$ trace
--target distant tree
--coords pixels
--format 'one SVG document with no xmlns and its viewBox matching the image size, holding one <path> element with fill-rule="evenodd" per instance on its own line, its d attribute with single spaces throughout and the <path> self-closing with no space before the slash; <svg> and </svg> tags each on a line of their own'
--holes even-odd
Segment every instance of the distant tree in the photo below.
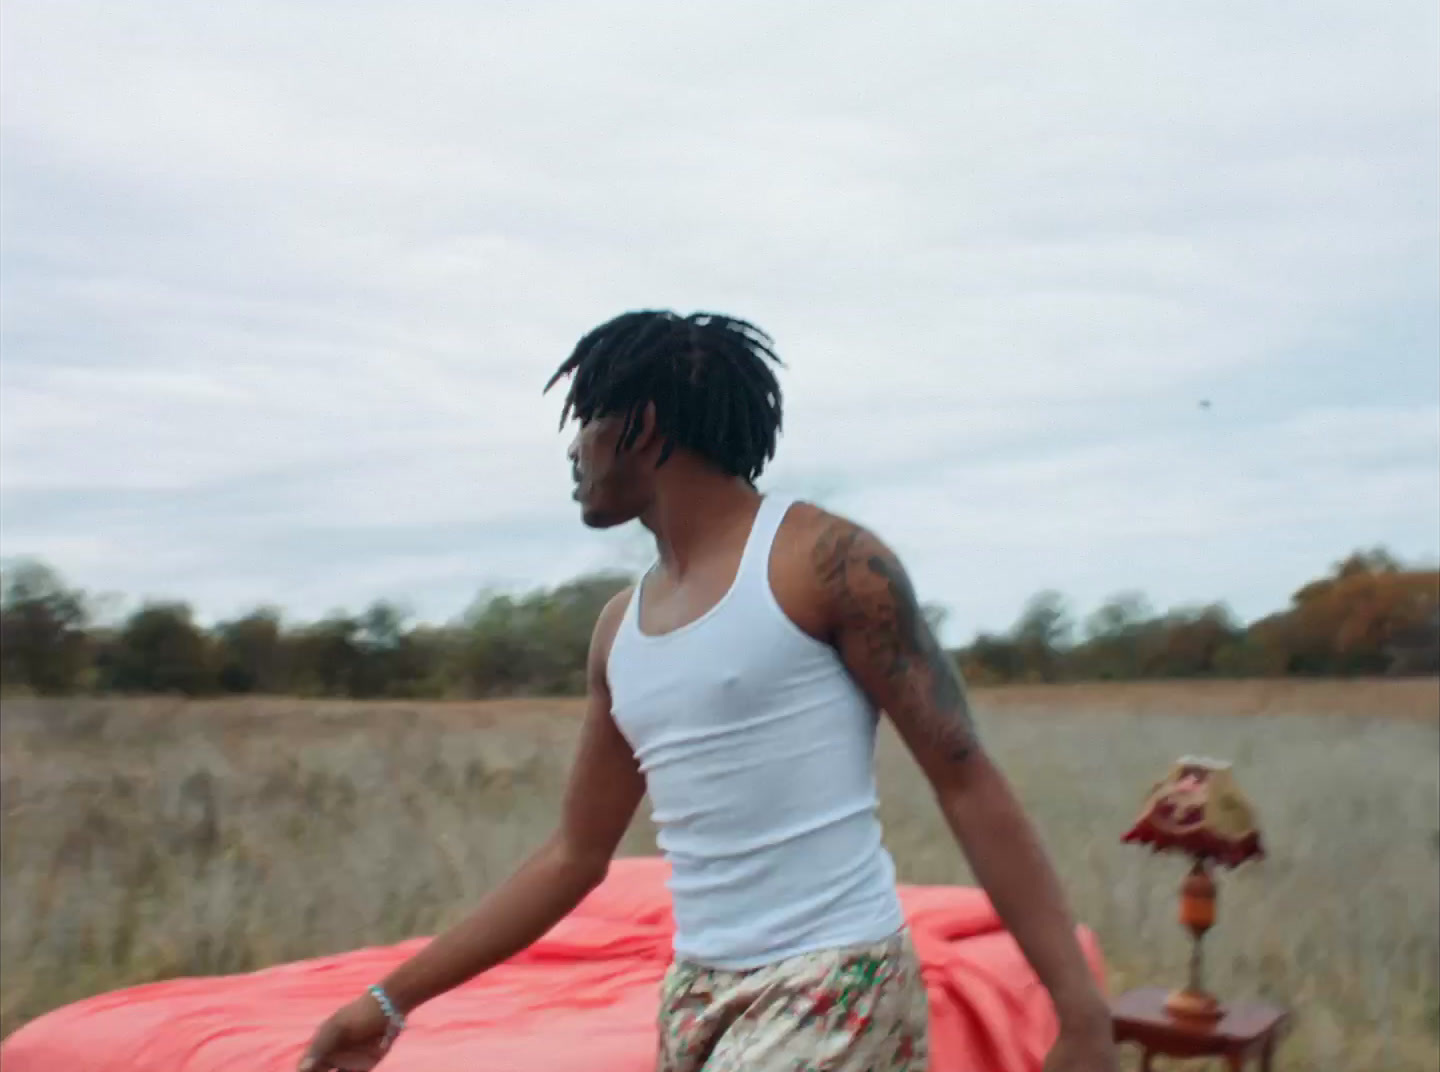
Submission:
<svg viewBox="0 0 1440 1072">
<path fill-rule="evenodd" d="M 424 691 L 426 679 L 432 676 L 433 670 L 426 657 L 432 652 L 421 646 L 407 627 L 409 612 L 395 603 L 377 600 L 359 617 L 353 640 L 357 653 L 355 669 L 349 684 L 350 695 L 361 698 L 384 696 L 413 696 Z"/>
<path fill-rule="evenodd" d="M 1024 658 L 1020 647 L 1012 638 L 981 633 L 967 648 L 961 650 L 958 657 L 960 666 L 966 679 L 977 685 L 999 684 L 1019 680 L 1024 676 Z"/>
<path fill-rule="evenodd" d="M 298 630 L 289 638 L 293 684 L 300 693 L 350 697 L 359 681 L 362 654 L 359 639 L 360 622 L 344 612 L 333 612 L 327 618 Z"/>
<path fill-rule="evenodd" d="M 1075 628 L 1064 597 L 1058 592 L 1047 590 L 1031 598 L 1012 631 L 1011 636 L 1019 651 L 1019 656 L 1025 668 L 1026 676 L 1052 683 L 1060 678 L 1063 664 L 1062 655 L 1070 644 Z"/>
<path fill-rule="evenodd" d="M 529 691 L 541 694 L 571 694 L 583 691 L 586 657 L 595 622 L 605 603 L 632 582 L 628 574 L 604 572 L 585 576 L 551 590 L 537 590 L 519 597 L 499 593 L 478 599 L 465 618 L 464 675 L 470 690 L 478 695 L 506 695 Z"/>
<path fill-rule="evenodd" d="M 522 602 L 509 595 L 497 594 L 477 601 L 466 616 L 462 661 L 465 686 L 469 693 L 480 696 L 506 695 L 519 692 L 541 657 L 533 648 L 534 630 L 527 627 L 527 609 Z"/>
<path fill-rule="evenodd" d="M 266 608 L 256 610 L 241 618 L 221 624 L 215 631 L 217 651 L 219 687 L 224 691 L 238 693 L 280 693 L 288 688 L 285 642 L 279 611 Z"/>
<path fill-rule="evenodd" d="M 1428 616 L 1393 629 L 1383 651 L 1387 660 L 1386 673 L 1393 675 L 1429 675 L 1440 674 L 1440 607 L 1436 607 Z"/>
<path fill-rule="evenodd" d="M 1226 607 L 1217 604 L 1191 609 L 1180 609 L 1169 612 L 1149 630 L 1141 646 L 1141 674 L 1146 677 L 1181 678 L 1212 675 L 1216 673 L 1221 653 L 1234 644 L 1243 634 Z"/>
<path fill-rule="evenodd" d="M 1144 595 L 1133 591 L 1125 591 L 1112 596 L 1087 618 L 1083 627 L 1084 640 L 1066 659 L 1072 677 L 1125 680 L 1139 676 L 1142 640 L 1147 630 L 1151 629 L 1154 613 Z"/>
<path fill-rule="evenodd" d="M 56 571 L 36 561 L 22 561 L 0 578 L 0 684 L 7 688 L 28 688 L 42 694 L 52 695 L 75 691 L 82 682 L 88 662 L 87 611 L 83 593 L 68 588 Z"/>
<path fill-rule="evenodd" d="M 209 639 L 194 623 L 190 606 L 176 602 L 153 602 L 145 605 L 129 617 L 116 638 L 108 683 L 114 689 L 125 692 L 200 694 L 215 690 L 217 681 Z"/>
<path fill-rule="evenodd" d="M 1214 655 L 1214 670 L 1217 677 L 1236 679 L 1263 676 L 1267 673 L 1268 661 L 1267 653 L 1262 645 L 1256 643 L 1246 630 L 1220 647 Z"/>
<path fill-rule="evenodd" d="M 1132 636 L 1154 617 L 1154 613 L 1145 595 L 1137 591 L 1124 591 L 1112 596 L 1086 619 L 1083 629 L 1086 640 L 1093 640 Z"/>
<path fill-rule="evenodd" d="M 1047 589 L 1031 598 L 1013 629 L 1013 635 L 1017 642 L 1034 644 L 1052 650 L 1059 650 L 1069 643 L 1074 631 L 1074 626 L 1065 598 L 1061 593 Z"/>
<path fill-rule="evenodd" d="M 406 635 L 407 658 L 414 671 L 406 679 L 404 694 L 408 696 L 438 698 L 462 696 L 466 694 L 462 659 L 464 636 L 460 630 L 446 626 L 441 627 L 418 625 Z"/>
<path fill-rule="evenodd" d="M 1371 549 L 1356 551 L 1333 567 L 1333 576 L 1342 579 L 1359 574 L 1398 573 L 1404 568 L 1401 563 L 1387 548 L 1376 547 Z"/>
<path fill-rule="evenodd" d="M 1405 569 L 1383 548 L 1355 552 L 1335 566 L 1331 576 L 1306 584 L 1293 595 L 1290 609 L 1257 622 L 1248 633 L 1263 651 L 1265 666 L 1268 672 L 1300 675 L 1384 673 L 1393 664 L 1398 640 L 1423 636 L 1426 625 L 1440 609 L 1440 573 Z"/>
<path fill-rule="evenodd" d="M 550 654 L 542 674 L 542 690 L 551 693 L 577 693 L 585 691 L 584 673 L 595 624 L 603 608 L 612 598 L 631 584 L 633 580 L 627 573 L 601 572 L 586 575 L 553 589 L 540 603 L 540 613 L 535 624 L 548 643 L 541 642 Z"/>
</svg>

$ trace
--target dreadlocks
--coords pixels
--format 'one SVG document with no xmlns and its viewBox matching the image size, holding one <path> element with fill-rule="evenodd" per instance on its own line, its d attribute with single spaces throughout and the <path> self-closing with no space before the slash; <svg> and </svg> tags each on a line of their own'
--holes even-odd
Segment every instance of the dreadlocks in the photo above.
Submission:
<svg viewBox="0 0 1440 1072">
<path fill-rule="evenodd" d="M 562 377 L 573 376 L 561 416 L 561 428 L 573 416 L 583 421 L 613 415 L 624 417 L 617 449 L 628 449 L 639 435 L 646 406 L 654 403 L 656 430 L 664 444 L 657 464 L 662 464 L 678 445 L 697 454 L 729 474 L 753 482 L 774 455 L 782 418 L 781 390 L 768 361 L 781 366 L 767 334 L 743 320 L 699 312 L 683 318 L 670 311 L 637 311 L 620 315 L 586 334 L 545 386 L 547 393 Z"/>
</svg>

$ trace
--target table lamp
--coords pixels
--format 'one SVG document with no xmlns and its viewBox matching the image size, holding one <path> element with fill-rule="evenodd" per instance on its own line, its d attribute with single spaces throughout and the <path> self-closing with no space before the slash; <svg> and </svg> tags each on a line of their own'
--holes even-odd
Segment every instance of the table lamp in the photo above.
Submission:
<svg viewBox="0 0 1440 1072">
<path fill-rule="evenodd" d="M 1194 861 L 1180 891 L 1179 920 L 1193 935 L 1188 984 L 1170 994 L 1164 1007 L 1175 1020 L 1203 1026 L 1214 1025 L 1224 1014 L 1220 1001 L 1203 987 L 1202 939 L 1216 919 L 1216 886 L 1211 872 L 1213 863 L 1232 868 L 1264 855 L 1252 806 L 1238 788 L 1228 763 L 1187 755 L 1174 764 L 1167 776 L 1150 790 L 1136 824 L 1123 836 L 1123 842 L 1149 844 L 1155 852 L 1183 853 Z"/>
</svg>

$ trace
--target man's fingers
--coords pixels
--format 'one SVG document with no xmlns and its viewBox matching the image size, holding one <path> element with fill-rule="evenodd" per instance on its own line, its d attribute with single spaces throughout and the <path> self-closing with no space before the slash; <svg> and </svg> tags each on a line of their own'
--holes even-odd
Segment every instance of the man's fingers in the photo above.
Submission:
<svg viewBox="0 0 1440 1072">
<path fill-rule="evenodd" d="M 332 1022 L 326 1021 L 316 1033 L 298 1067 L 298 1072 L 329 1072 L 331 1066 L 328 1059 L 335 1047 L 337 1030 Z"/>
</svg>

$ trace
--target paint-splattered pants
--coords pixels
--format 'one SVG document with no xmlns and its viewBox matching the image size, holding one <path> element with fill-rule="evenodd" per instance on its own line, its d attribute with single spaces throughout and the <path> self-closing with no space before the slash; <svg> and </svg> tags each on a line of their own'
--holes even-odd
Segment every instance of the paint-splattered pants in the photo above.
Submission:
<svg viewBox="0 0 1440 1072">
<path fill-rule="evenodd" d="M 664 978 L 660 1011 L 658 1072 L 924 1072 L 928 1064 L 928 1003 L 918 960 L 907 931 L 884 942 L 802 955 L 748 971 L 719 970 L 677 961 Z"/>
</svg>

